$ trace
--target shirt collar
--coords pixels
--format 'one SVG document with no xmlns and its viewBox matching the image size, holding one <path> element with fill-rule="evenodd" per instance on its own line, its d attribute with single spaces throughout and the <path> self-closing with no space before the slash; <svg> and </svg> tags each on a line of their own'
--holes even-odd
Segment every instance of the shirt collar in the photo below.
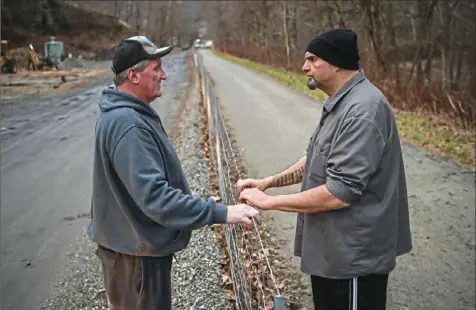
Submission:
<svg viewBox="0 0 476 310">
<path fill-rule="evenodd" d="M 366 78 L 364 71 L 361 69 L 350 79 L 334 94 L 327 99 L 324 104 L 324 108 L 329 112 L 333 109 L 336 104 L 356 85 L 362 81 Z"/>
</svg>

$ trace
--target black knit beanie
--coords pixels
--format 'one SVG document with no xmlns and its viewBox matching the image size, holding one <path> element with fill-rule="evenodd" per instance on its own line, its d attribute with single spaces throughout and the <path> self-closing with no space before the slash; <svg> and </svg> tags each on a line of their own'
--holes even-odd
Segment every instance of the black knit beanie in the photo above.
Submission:
<svg viewBox="0 0 476 310">
<path fill-rule="evenodd" d="M 351 70 L 358 70 L 360 57 L 359 56 L 357 41 L 357 34 L 353 31 L 349 29 L 335 29 L 322 33 L 313 39 L 309 44 L 306 51 L 313 54 L 331 64 L 340 68 Z"/>
</svg>

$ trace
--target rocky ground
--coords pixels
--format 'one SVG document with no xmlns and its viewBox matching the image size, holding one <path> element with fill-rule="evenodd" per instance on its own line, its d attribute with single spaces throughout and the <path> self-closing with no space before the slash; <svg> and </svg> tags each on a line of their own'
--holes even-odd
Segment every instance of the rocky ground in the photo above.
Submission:
<svg viewBox="0 0 476 310">
<path fill-rule="evenodd" d="M 20 70 L 17 74 L 2 74 L 0 85 L 0 89 L 2 102 L 9 101 L 31 99 L 47 95 L 52 96 L 63 94 L 77 88 L 83 87 L 89 83 L 97 81 L 112 76 L 110 68 L 110 61 L 96 61 L 81 60 L 76 58 L 72 58 L 64 61 L 58 70 L 42 71 L 29 71 L 25 69 Z"/>
</svg>

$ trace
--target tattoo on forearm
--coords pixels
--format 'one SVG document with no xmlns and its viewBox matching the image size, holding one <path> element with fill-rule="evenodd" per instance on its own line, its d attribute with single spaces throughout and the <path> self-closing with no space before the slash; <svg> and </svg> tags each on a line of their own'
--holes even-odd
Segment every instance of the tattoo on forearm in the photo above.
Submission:
<svg viewBox="0 0 476 310">
<path fill-rule="evenodd" d="M 276 181 L 276 186 L 279 187 L 292 185 L 300 183 L 302 181 L 304 172 L 304 167 L 301 167 L 293 171 L 287 173 L 279 177 Z"/>
</svg>

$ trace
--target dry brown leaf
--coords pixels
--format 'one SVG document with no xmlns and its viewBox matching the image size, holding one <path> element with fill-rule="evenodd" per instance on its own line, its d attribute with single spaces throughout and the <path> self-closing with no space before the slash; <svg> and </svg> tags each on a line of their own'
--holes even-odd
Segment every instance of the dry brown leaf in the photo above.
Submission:
<svg viewBox="0 0 476 310">
<path fill-rule="evenodd" d="M 236 300 L 236 297 L 233 291 L 234 290 L 229 289 L 227 290 L 226 291 L 227 295 L 229 300 L 234 300 L 232 301 Z"/>
<path fill-rule="evenodd" d="M 266 303 L 266 309 L 269 310 L 273 310 L 273 308 L 274 304 L 272 300 L 267 300 Z"/>
<path fill-rule="evenodd" d="M 218 196 L 211 196 L 210 198 L 214 200 L 216 202 L 220 202 L 221 200 L 222 199 Z"/>
<path fill-rule="evenodd" d="M 224 274 L 223 276 L 222 274 L 222 282 L 224 283 L 228 283 L 226 282 L 230 281 L 230 277 L 228 275 Z"/>
</svg>

